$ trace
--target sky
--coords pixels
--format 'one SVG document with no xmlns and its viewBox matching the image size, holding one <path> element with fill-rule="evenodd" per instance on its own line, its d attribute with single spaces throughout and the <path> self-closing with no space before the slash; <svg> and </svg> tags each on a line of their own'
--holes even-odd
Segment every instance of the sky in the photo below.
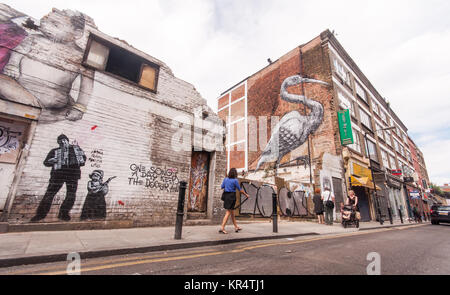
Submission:
<svg viewBox="0 0 450 295">
<path fill-rule="evenodd" d="M 217 110 L 217 98 L 222 92 L 266 66 L 268 58 L 275 60 L 296 47 L 311 40 L 327 29 L 335 32 L 336 37 L 379 93 L 389 101 L 392 108 L 408 129 L 408 133 L 423 153 L 431 182 L 440 185 L 450 182 L 450 53 L 450 1 L 446 0 L 388 0 L 354 1 L 316 0 L 312 1 L 290 0 L 132 0 L 125 1 L 106 0 L 3 0 L 2 2 L 38 20 L 53 8 L 78 10 L 92 17 L 100 30 L 108 35 L 119 38 L 167 64 L 177 77 L 193 84 L 213 110 Z"/>
</svg>

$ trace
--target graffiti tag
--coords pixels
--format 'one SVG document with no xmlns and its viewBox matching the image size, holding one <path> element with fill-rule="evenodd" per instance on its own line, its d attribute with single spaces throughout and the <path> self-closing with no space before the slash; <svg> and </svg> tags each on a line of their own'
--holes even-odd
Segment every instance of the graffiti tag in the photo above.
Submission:
<svg viewBox="0 0 450 295">
<path fill-rule="evenodd" d="M 153 166 L 148 168 L 140 164 L 131 164 L 130 167 L 131 173 L 131 177 L 128 178 L 129 182 L 129 185 L 133 185 L 144 186 L 150 189 L 158 189 L 162 191 L 174 192 L 178 192 L 178 188 L 179 180 L 177 176 L 177 168 L 162 168 Z"/>
<path fill-rule="evenodd" d="M 0 126 L 0 154 L 8 153 L 12 151 L 17 150 L 19 147 L 19 141 L 18 137 L 22 134 L 21 132 L 11 131 L 10 128 L 4 127 L 5 126 Z"/>
<path fill-rule="evenodd" d="M 103 154 L 103 150 L 101 149 L 93 149 L 95 150 L 91 151 L 91 154 L 88 160 L 91 162 L 91 167 L 96 168 L 101 168 Z"/>
</svg>

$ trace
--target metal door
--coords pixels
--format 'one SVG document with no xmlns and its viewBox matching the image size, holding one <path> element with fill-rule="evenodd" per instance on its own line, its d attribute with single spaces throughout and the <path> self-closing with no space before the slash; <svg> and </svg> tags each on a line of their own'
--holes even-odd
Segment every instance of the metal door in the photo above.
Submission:
<svg viewBox="0 0 450 295">
<path fill-rule="evenodd" d="M 370 214 L 369 199 L 366 193 L 366 192 L 365 188 L 361 187 L 353 187 L 355 194 L 358 198 L 358 204 L 361 216 L 361 221 L 363 222 L 367 222 L 371 220 Z"/>
</svg>

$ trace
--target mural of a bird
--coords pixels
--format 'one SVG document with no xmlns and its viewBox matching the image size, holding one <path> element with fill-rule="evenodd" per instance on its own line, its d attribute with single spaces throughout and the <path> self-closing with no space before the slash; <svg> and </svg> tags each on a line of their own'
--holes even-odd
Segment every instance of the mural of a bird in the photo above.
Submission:
<svg viewBox="0 0 450 295">
<path fill-rule="evenodd" d="M 280 94 L 282 99 L 291 103 L 303 104 L 310 109 L 310 114 L 305 116 L 296 111 L 292 111 L 284 115 L 274 129 L 272 135 L 259 160 L 255 172 L 265 163 L 276 161 L 276 167 L 277 169 L 282 158 L 287 154 L 302 145 L 308 138 L 308 136 L 314 133 L 322 123 L 324 111 L 323 106 L 318 102 L 310 99 L 302 95 L 292 94 L 287 91 L 288 87 L 297 85 L 301 83 L 316 83 L 328 85 L 328 83 L 318 80 L 304 78 L 299 75 L 294 75 L 285 79 L 281 86 Z"/>
</svg>

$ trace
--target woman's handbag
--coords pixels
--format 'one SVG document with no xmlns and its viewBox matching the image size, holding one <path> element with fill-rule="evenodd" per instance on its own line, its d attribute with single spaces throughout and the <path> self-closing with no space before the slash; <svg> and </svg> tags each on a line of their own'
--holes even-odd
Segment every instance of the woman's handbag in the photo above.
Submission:
<svg viewBox="0 0 450 295">
<path fill-rule="evenodd" d="M 222 194 L 221 199 L 223 201 L 225 201 L 225 190 Z"/>
<path fill-rule="evenodd" d="M 356 211 L 356 215 L 355 216 L 357 220 L 360 220 L 361 216 L 360 212 Z"/>
</svg>

